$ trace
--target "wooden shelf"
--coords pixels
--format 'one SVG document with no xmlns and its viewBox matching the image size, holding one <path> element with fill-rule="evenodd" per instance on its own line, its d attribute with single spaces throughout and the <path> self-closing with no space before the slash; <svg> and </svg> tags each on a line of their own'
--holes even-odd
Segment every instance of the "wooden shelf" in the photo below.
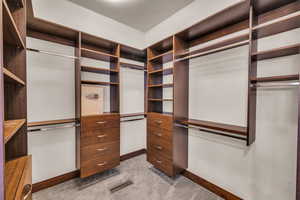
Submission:
<svg viewBox="0 0 300 200">
<path fill-rule="evenodd" d="M 13 83 L 15 84 L 19 84 L 25 86 L 25 82 L 18 77 L 14 74 L 5 68 L 3 66 L 3 70 L 4 78 L 5 82 Z"/>
<path fill-rule="evenodd" d="M 5 200 L 15 200 L 17 192 L 19 189 L 23 189 L 24 188 L 19 188 L 19 185 L 21 181 L 21 179 L 26 168 L 28 168 L 28 165 L 31 161 L 31 156 L 24 156 L 7 162 L 5 165 L 5 171 L 4 169 L 5 174 L 4 177 L 5 175 L 4 181 L 5 179 Z"/>
<path fill-rule="evenodd" d="M 153 57 L 149 59 L 149 62 L 160 62 L 165 63 L 169 62 L 173 60 L 173 50 L 171 50 L 169 51 L 164 53 Z"/>
<path fill-rule="evenodd" d="M 12 15 L 6 2 L 7 1 L 2 1 L 3 3 L 3 37 L 4 43 L 8 43 L 8 44 L 16 46 L 20 48 L 25 49 L 25 45 L 20 33 L 20 32 L 16 24 Z"/>
<path fill-rule="evenodd" d="M 278 19 L 273 21 L 262 24 L 259 25 L 253 28 L 253 32 L 257 35 L 257 39 L 261 38 L 266 37 L 280 33 L 295 29 L 300 27 L 300 14 L 298 13 L 292 13 L 294 14 L 290 14 L 288 18 L 283 17 L 282 19 Z"/>
<path fill-rule="evenodd" d="M 81 53 L 82 57 L 84 57 L 100 60 L 108 62 L 114 62 L 118 60 L 118 57 L 115 55 L 110 54 L 94 50 L 85 48 L 81 48 Z"/>
<path fill-rule="evenodd" d="M 112 69 L 108 69 L 95 67 L 85 66 L 81 66 L 81 71 L 88 72 L 96 73 L 105 74 L 109 74 L 107 75 L 111 74 L 118 73 L 118 70 Z"/>
<path fill-rule="evenodd" d="M 120 52 L 121 57 L 127 59 L 134 60 L 139 62 L 143 62 L 143 64 L 146 60 L 146 50 L 142 50 L 131 47 L 125 45 L 121 45 Z"/>
<path fill-rule="evenodd" d="M 121 118 L 132 117 L 139 116 L 143 116 L 147 114 L 145 113 L 141 112 L 143 113 L 137 113 L 123 114 L 120 115 Z"/>
<path fill-rule="evenodd" d="M 27 121 L 24 119 L 20 119 L 18 120 L 12 120 L 4 121 L 4 143 L 7 143 L 18 131 L 25 123 Z"/>
<path fill-rule="evenodd" d="M 173 101 L 173 99 L 158 99 L 150 98 L 147 100 L 154 102 L 158 102 L 169 101 Z"/>
<path fill-rule="evenodd" d="M 120 62 L 120 66 L 122 67 L 134 69 L 141 70 L 146 70 L 144 66 L 137 65 L 128 63 Z"/>
<path fill-rule="evenodd" d="M 259 52 L 255 53 L 252 54 L 252 59 L 261 60 L 270 59 L 280 57 L 288 56 L 298 54 L 300 53 L 300 44 L 295 44 L 297 45 L 291 45 L 283 47 L 270 50 L 264 51 Z"/>
<path fill-rule="evenodd" d="M 293 75 L 291 75 L 277 76 L 266 77 L 252 78 L 250 79 L 252 83 L 265 82 L 271 82 L 282 81 L 286 81 L 299 80 L 299 75 L 297 74 Z"/>
<path fill-rule="evenodd" d="M 213 122 L 209 121 L 199 120 L 194 119 L 190 119 L 187 121 L 182 121 L 181 123 L 185 125 L 191 125 L 206 128 L 214 130 L 228 132 L 244 136 L 247 136 L 247 128 L 245 127 L 233 125 L 226 124 Z"/>
<path fill-rule="evenodd" d="M 154 88 L 159 87 L 168 88 L 173 87 L 173 83 L 169 83 L 171 84 L 154 84 L 147 86 L 150 88 Z"/>
<path fill-rule="evenodd" d="M 169 75 L 173 73 L 173 67 L 169 67 L 169 68 L 162 69 L 150 71 L 147 73 L 150 75 Z"/>
<path fill-rule="evenodd" d="M 104 112 L 103 114 L 91 115 L 83 115 L 80 117 L 95 117 L 100 116 L 115 115 L 120 116 L 120 113 L 116 112 Z"/>
<path fill-rule="evenodd" d="M 106 82 L 96 81 L 82 80 L 81 82 L 82 84 L 86 84 L 101 85 L 107 85 L 118 86 L 119 84 L 120 83 L 110 82 Z"/>
<path fill-rule="evenodd" d="M 167 116 L 171 116 L 172 118 L 173 114 L 172 112 L 148 112 L 147 115 L 150 114 L 158 114 Z"/>
<path fill-rule="evenodd" d="M 243 46 L 249 44 L 249 34 L 242 34 L 244 35 L 237 36 L 208 46 L 200 49 L 188 52 L 184 52 L 180 54 L 175 55 L 176 59 L 180 59 L 186 60 L 184 59 L 194 58 L 202 56 L 204 56 L 216 53 L 227 50 Z"/>
<path fill-rule="evenodd" d="M 28 122 L 27 125 L 29 127 L 41 126 L 52 125 L 60 124 L 69 123 L 73 123 L 77 121 L 74 119 L 62 119 L 60 120 L 54 120 L 44 121 L 32 122 Z"/>
<path fill-rule="evenodd" d="M 152 51 L 153 54 L 154 52 L 154 55 L 158 55 L 171 50 L 173 49 L 173 37 L 171 37 L 173 36 L 169 37 L 157 42 L 149 47 Z"/>
</svg>

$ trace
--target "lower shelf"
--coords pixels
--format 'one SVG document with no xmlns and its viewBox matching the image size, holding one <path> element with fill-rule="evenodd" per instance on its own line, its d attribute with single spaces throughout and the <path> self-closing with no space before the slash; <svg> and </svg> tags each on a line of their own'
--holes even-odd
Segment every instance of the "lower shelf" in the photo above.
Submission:
<svg viewBox="0 0 300 200">
<path fill-rule="evenodd" d="M 32 184 L 31 171 L 31 156 L 25 156 L 14 160 L 10 161 L 5 164 L 5 200 L 26 199 L 25 196 L 27 196 L 31 195 Z"/>
<path fill-rule="evenodd" d="M 17 120 L 12 120 L 4 121 L 4 143 L 7 143 L 21 127 L 25 124 L 26 120 L 24 119 L 19 119 Z"/>
</svg>

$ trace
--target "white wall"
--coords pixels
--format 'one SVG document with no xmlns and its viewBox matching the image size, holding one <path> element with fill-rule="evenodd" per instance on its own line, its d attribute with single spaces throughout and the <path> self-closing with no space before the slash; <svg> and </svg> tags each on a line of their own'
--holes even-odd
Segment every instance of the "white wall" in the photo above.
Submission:
<svg viewBox="0 0 300 200">
<path fill-rule="evenodd" d="M 263 200 L 267 199 L 278 200 L 295 200 L 296 178 L 296 164 L 298 111 L 297 113 L 298 88 L 282 88 L 280 89 L 259 89 L 257 100 L 257 129 L 256 134 L 257 138 L 254 144 L 249 147 L 243 142 L 189 129 L 189 170 L 207 180 L 230 191 L 246 200 Z M 239 125 L 246 125 L 247 83 L 247 58 L 248 50 L 246 46 L 235 49 L 195 59 L 190 61 L 190 118 L 200 119 Z M 300 55 L 297 55 L 258 62 L 258 76 L 299 74 Z M 299 42 L 300 29 L 272 37 L 259 40 L 259 50 L 265 50 Z"/>
<path fill-rule="evenodd" d="M 144 33 L 112 19 L 89 10 L 79 6 L 78 5 L 66 0 L 32 0 L 35 18 L 36 17 L 43 19 L 59 24 L 81 31 L 85 32 L 107 39 L 127 45 L 142 49 L 144 48 Z"/>
<path fill-rule="evenodd" d="M 74 77 L 74 60 L 70 59 L 32 52 L 27 52 L 27 86 L 28 122 L 74 118 L 75 114 L 75 93 L 74 86 L 75 82 Z M 33 155 L 32 159 L 33 165 L 33 181 L 34 183 L 76 170 L 75 169 L 75 128 L 69 128 L 52 131 L 33 132 L 28 134 L 28 153 Z M 27 38 L 27 47 L 56 52 L 68 55 L 73 55 L 74 51 L 74 47 L 65 46 L 58 44 L 32 38 Z"/>
<path fill-rule="evenodd" d="M 120 94 L 121 106 L 120 104 L 121 113 L 123 114 L 144 112 L 144 73 L 143 71 L 125 68 L 121 68 L 120 73 L 120 78 L 121 86 Z M 146 119 L 142 120 L 126 122 L 121 122 L 121 155 L 123 155 L 135 151 L 146 148 Z M 131 63 L 139 64 L 140 65 L 144 65 L 141 63 L 133 62 L 130 60 L 126 60 L 126 62 Z M 142 117 L 132 117 L 124 120 L 134 119 Z M 126 59 L 121 59 L 124 61 Z"/>
</svg>

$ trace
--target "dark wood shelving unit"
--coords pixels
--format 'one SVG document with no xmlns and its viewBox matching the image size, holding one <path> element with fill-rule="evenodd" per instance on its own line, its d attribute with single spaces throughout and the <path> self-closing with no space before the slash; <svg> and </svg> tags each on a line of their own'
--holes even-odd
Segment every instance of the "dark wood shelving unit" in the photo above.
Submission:
<svg viewBox="0 0 300 200">
<path fill-rule="evenodd" d="M 270 59 L 274 58 L 287 56 L 299 54 L 300 52 L 300 44 L 294 44 L 296 45 L 291 45 L 274 49 L 270 50 L 257 52 L 252 54 L 252 59 L 261 60 Z"/>
<path fill-rule="evenodd" d="M 192 119 L 188 119 L 190 120 L 180 122 L 185 125 L 190 125 L 199 127 L 206 128 L 214 130 L 228 132 L 244 136 L 247 136 L 247 127 L 245 127 L 220 123 L 208 121 Z"/>
<path fill-rule="evenodd" d="M 114 69 L 110 69 L 95 67 L 85 66 L 81 66 L 81 71 L 86 72 L 97 73 L 110 75 L 108 74 L 114 74 L 119 72 L 119 71 Z"/>
<path fill-rule="evenodd" d="M 25 123 L 27 121 L 24 119 L 20 119 L 18 120 L 9 120 L 4 122 L 4 143 L 6 144 L 18 131 Z"/>
<path fill-rule="evenodd" d="M 25 86 L 26 85 L 24 81 L 22 80 L 14 74 L 5 68 L 3 68 L 4 80 L 6 82 L 10 83 L 17 84 Z"/>
</svg>

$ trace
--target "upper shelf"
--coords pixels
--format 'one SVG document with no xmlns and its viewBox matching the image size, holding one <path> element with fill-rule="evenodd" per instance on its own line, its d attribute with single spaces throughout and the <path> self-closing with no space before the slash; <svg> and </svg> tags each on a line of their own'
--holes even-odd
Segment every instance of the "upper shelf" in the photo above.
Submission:
<svg viewBox="0 0 300 200">
<path fill-rule="evenodd" d="M 209 121 L 199 120 L 194 119 L 190 119 L 187 121 L 182 121 L 181 123 L 185 125 L 191 125 L 206 128 L 221 131 L 228 132 L 244 136 L 248 135 L 247 134 L 247 128 L 245 127 L 233 125 L 226 124 L 213 122 Z"/>
<path fill-rule="evenodd" d="M 4 143 L 7 143 L 21 127 L 25 124 L 26 120 L 24 119 L 20 119 L 18 120 L 12 120 L 4 121 Z"/>
<path fill-rule="evenodd" d="M 81 71 L 86 72 L 98 73 L 103 74 L 114 74 L 118 73 L 118 70 L 114 69 L 108 69 L 96 67 L 85 66 L 81 66 Z"/>
<path fill-rule="evenodd" d="M 83 80 L 82 79 L 81 83 L 84 84 L 100 85 L 113 86 L 118 86 L 119 84 L 120 83 L 114 82 L 109 82 L 97 81 Z"/>
<path fill-rule="evenodd" d="M 122 62 L 120 62 L 120 66 L 122 67 L 134 69 L 141 70 L 146 70 L 144 66 L 142 66 L 134 64 Z"/>
<path fill-rule="evenodd" d="M 257 52 L 252 54 L 252 59 L 257 60 L 261 60 L 270 59 L 278 57 L 288 56 L 298 54 L 300 53 L 300 42 L 299 44 L 291 45 L 283 47 L 273 49 L 264 51 Z"/>
<path fill-rule="evenodd" d="M 5 43 L 16 46 L 20 48 L 25 49 L 25 45 L 20 33 L 20 32 L 9 9 L 9 8 L 5 0 L 1 2 L 3 2 L 3 39 Z"/>
<path fill-rule="evenodd" d="M 169 50 L 171 51 L 168 51 L 159 55 L 149 58 L 149 62 L 153 62 L 153 63 L 157 62 L 161 63 L 165 63 L 169 62 L 173 60 L 173 50 Z"/>
<path fill-rule="evenodd" d="M 182 38 L 182 39 L 188 42 L 191 42 L 196 39 L 200 37 L 218 30 L 231 25 L 244 21 L 244 20 L 248 20 L 249 16 L 250 4 L 248 0 L 244 0 L 219 12 L 207 18 L 206 18 L 198 23 L 184 30 L 177 34 Z"/>
<path fill-rule="evenodd" d="M 148 74 L 151 75 L 169 75 L 173 73 L 173 67 L 169 67 L 167 68 L 161 69 L 150 71 L 148 71 Z"/>
<path fill-rule="evenodd" d="M 113 62 L 114 60 L 114 62 L 118 60 L 118 57 L 115 55 L 110 54 L 94 50 L 91 49 L 81 48 L 81 53 L 82 57 L 84 57 L 100 60 L 108 62 Z"/>
<path fill-rule="evenodd" d="M 293 2 L 295 2 L 298 0 L 255 0 L 254 3 L 254 10 L 256 14 L 260 14 L 280 7 Z"/>
<path fill-rule="evenodd" d="M 121 45 L 120 52 L 120 57 L 127 59 L 134 60 L 136 61 L 145 63 L 146 61 L 146 50 L 142 50 L 131 47 L 125 45 Z"/>
<path fill-rule="evenodd" d="M 45 121 L 33 122 L 29 122 L 27 123 L 28 127 L 42 126 L 51 125 L 62 124 L 69 123 L 73 123 L 77 121 L 74 119 L 63 119 L 61 120 L 57 120 Z"/>
</svg>

